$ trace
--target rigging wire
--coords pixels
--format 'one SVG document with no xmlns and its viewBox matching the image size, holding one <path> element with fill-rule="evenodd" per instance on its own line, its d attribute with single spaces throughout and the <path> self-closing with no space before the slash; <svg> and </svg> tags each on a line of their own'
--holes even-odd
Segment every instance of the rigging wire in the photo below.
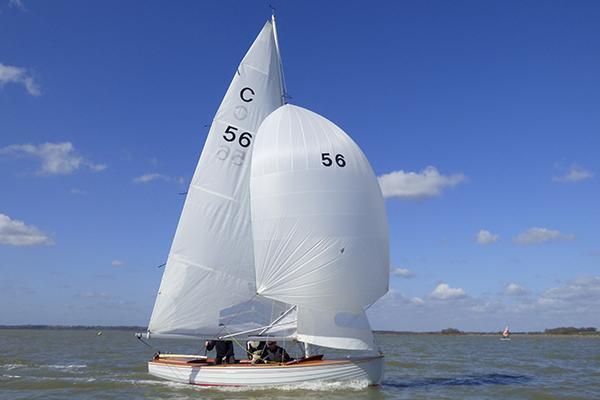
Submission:
<svg viewBox="0 0 600 400">
<path fill-rule="evenodd" d="M 160 354 L 161 354 L 160 350 L 147 342 L 143 339 L 141 334 L 137 333 L 136 332 L 135 337 L 139 340 L 143 343 L 143 344 L 152 349 L 156 352 L 155 355 Z"/>
<path fill-rule="evenodd" d="M 242 345 L 242 343 L 238 340 L 237 340 L 235 336 L 231 336 L 230 339 L 237 345 L 241 348 L 246 355 L 254 355 L 253 353 L 251 354 L 248 350 L 246 346 Z M 266 360 L 261 357 L 262 356 L 262 352 L 261 351 L 261 355 L 258 356 L 258 360 L 266 364 L 273 363 L 277 363 L 272 361 Z M 228 335 L 232 334 L 231 333 L 226 327 L 225 330 L 226 330 Z"/>
</svg>

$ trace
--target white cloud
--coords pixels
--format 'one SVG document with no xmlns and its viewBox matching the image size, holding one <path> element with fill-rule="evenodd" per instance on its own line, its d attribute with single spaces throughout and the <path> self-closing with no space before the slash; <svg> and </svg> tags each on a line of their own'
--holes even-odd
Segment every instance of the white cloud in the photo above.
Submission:
<svg viewBox="0 0 600 400">
<path fill-rule="evenodd" d="M 499 237 L 499 235 L 491 233 L 490 231 L 484 230 L 482 228 L 476 236 L 476 242 L 479 244 L 486 245 L 498 241 Z"/>
<path fill-rule="evenodd" d="M 39 86 L 35 81 L 32 76 L 28 73 L 26 69 L 18 67 L 7 65 L 0 63 L 0 88 L 6 84 L 11 83 L 22 84 L 30 95 L 35 96 L 41 96 L 41 90 Z"/>
<path fill-rule="evenodd" d="M 118 267 L 123 265 L 124 264 L 123 261 L 119 260 L 116 260 L 116 259 L 112 261 L 111 264 L 114 267 Z"/>
<path fill-rule="evenodd" d="M 117 307 L 130 307 L 134 306 L 134 302 L 127 300 L 108 292 L 85 291 L 76 294 L 72 297 L 79 300 L 78 306 L 89 310 L 105 308 L 114 310 Z M 76 308 L 76 306 L 72 308 Z"/>
<path fill-rule="evenodd" d="M 557 176 L 553 176 L 553 180 L 557 182 L 566 183 L 570 183 L 577 182 L 588 179 L 591 179 L 594 175 L 592 172 L 586 169 L 575 164 L 573 164 L 564 174 Z"/>
<path fill-rule="evenodd" d="M 423 299 L 419 297 L 414 297 L 409 301 L 413 304 L 418 305 L 423 305 L 425 303 Z"/>
<path fill-rule="evenodd" d="M 43 175 L 63 175 L 70 174 L 82 167 L 86 167 L 92 171 L 97 172 L 106 169 L 106 165 L 102 164 L 95 164 L 78 154 L 71 142 L 64 142 L 60 143 L 45 143 L 38 145 L 29 144 L 15 145 L 10 145 L 0 149 L 0 155 L 27 156 L 38 158 L 41 162 L 41 166 L 37 173 Z"/>
<path fill-rule="evenodd" d="M 444 283 L 440 283 L 430 294 L 431 298 L 443 300 L 463 298 L 466 297 L 466 293 L 464 289 L 460 288 L 451 288 L 448 284 Z"/>
<path fill-rule="evenodd" d="M 367 311 L 374 328 L 379 329 L 407 331 L 438 331 L 444 328 L 451 327 L 466 331 L 499 331 L 507 322 L 516 331 L 537 331 L 560 326 L 591 326 L 600 327 L 600 275 L 588 277 L 581 277 L 538 293 L 524 288 L 524 295 L 507 295 L 506 291 L 511 285 L 503 286 L 503 292 L 485 293 L 472 297 L 457 291 L 457 295 L 462 297 L 455 300 L 441 301 L 434 297 L 405 297 L 393 288 Z M 449 290 L 444 289 L 437 291 L 444 293 Z M 520 292 L 514 285 L 511 289 Z"/>
<path fill-rule="evenodd" d="M 550 230 L 550 229 L 534 227 L 529 229 L 526 231 L 519 234 L 513 239 L 515 243 L 526 245 L 543 243 L 547 242 L 558 241 L 563 241 L 574 240 L 575 236 L 571 234 L 564 234 L 556 230 Z"/>
<path fill-rule="evenodd" d="M 505 288 L 504 292 L 508 295 L 515 296 L 520 296 L 528 294 L 527 290 L 521 286 L 515 283 L 509 283 Z"/>
<path fill-rule="evenodd" d="M 539 301 L 549 304 L 555 304 L 560 303 L 564 305 L 579 306 L 596 305 L 600 305 L 600 276 L 595 276 L 591 277 L 581 277 L 570 282 L 564 286 L 550 289 L 546 291 L 540 296 Z"/>
<path fill-rule="evenodd" d="M 75 295 L 75 297 L 82 298 L 87 298 L 106 299 L 112 298 L 115 297 L 111 294 L 107 292 L 106 292 L 84 291 L 86 292 L 81 292 Z"/>
<path fill-rule="evenodd" d="M 405 172 L 401 170 L 382 175 L 378 178 L 384 198 L 395 197 L 413 199 L 419 199 L 436 196 L 440 195 L 443 189 L 447 187 L 453 187 L 466 180 L 466 176 L 461 173 L 446 176 L 439 173 L 437 169 L 433 166 L 429 166 L 420 172 Z"/>
<path fill-rule="evenodd" d="M 167 175 L 159 173 L 147 173 L 134 178 L 133 177 L 133 182 L 139 184 L 149 183 L 153 181 L 160 180 L 167 182 L 176 182 L 182 185 L 183 181 L 182 177 L 177 178 L 171 177 Z"/>
<path fill-rule="evenodd" d="M 0 244 L 19 246 L 44 245 L 49 245 L 53 244 L 53 240 L 36 227 L 31 225 L 27 225 L 21 221 L 12 219 L 8 216 L 0 213 Z"/>
<path fill-rule="evenodd" d="M 415 274 L 411 271 L 409 269 L 403 268 L 395 268 L 392 272 L 393 275 L 404 278 L 411 278 L 415 276 Z"/>
<path fill-rule="evenodd" d="M 85 162 L 85 159 L 84 161 L 84 165 L 94 172 L 99 172 L 104 170 L 108 167 L 107 166 L 106 164 L 96 164 Z"/>
<path fill-rule="evenodd" d="M 11 7 L 17 8 L 22 11 L 27 11 L 27 9 L 24 4 L 22 0 L 9 0 L 8 2 L 8 6 Z"/>
<path fill-rule="evenodd" d="M 562 322 L 553 325 L 555 326 L 568 326 L 573 325 L 584 326 L 588 325 L 597 327 L 600 322 L 598 318 L 600 314 L 600 276 L 593 276 L 591 277 L 581 277 L 569 282 L 562 286 L 549 289 L 543 292 L 538 298 L 531 302 L 524 302 L 518 305 L 515 311 L 521 314 L 529 315 L 538 317 L 542 316 L 547 319 L 551 318 Z"/>
<path fill-rule="evenodd" d="M 411 303 L 411 301 L 405 297 L 397 290 L 393 288 L 390 288 L 387 293 L 374 304 L 379 307 L 385 307 L 396 308 Z"/>
<path fill-rule="evenodd" d="M 162 180 L 169 181 L 170 179 L 169 177 L 163 174 L 157 173 L 148 173 L 134 178 L 133 181 L 136 183 L 147 183 L 156 180 Z"/>
</svg>

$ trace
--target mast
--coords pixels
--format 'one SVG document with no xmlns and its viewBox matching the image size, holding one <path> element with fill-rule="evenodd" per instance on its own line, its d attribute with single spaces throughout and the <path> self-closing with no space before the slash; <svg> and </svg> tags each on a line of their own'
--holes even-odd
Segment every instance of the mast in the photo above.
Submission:
<svg viewBox="0 0 600 400">
<path fill-rule="evenodd" d="M 278 36 L 276 24 L 275 13 L 275 8 L 272 7 L 272 16 L 271 20 L 273 28 L 274 41 L 276 52 L 278 59 L 280 71 L 281 84 L 282 92 L 282 101 L 284 105 L 287 104 L 287 100 L 288 96 L 285 81 L 284 71 L 283 67 L 281 54 L 278 40 Z M 305 358 L 308 358 L 310 355 L 309 342 L 303 342 L 304 346 Z"/>
<path fill-rule="evenodd" d="M 287 89 L 285 83 L 285 79 L 280 49 L 278 41 L 278 37 L 276 25 L 275 13 L 275 9 L 272 7 L 272 14 L 271 21 L 273 29 L 274 41 L 278 62 L 280 73 L 279 75 L 280 79 L 282 92 L 281 94 L 282 104 L 287 104 L 287 97 L 288 99 Z"/>
</svg>

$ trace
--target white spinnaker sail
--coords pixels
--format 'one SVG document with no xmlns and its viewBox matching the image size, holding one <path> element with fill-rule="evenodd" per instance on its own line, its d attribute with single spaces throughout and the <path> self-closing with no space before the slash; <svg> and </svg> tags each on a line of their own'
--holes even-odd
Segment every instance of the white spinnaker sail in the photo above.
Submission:
<svg viewBox="0 0 600 400">
<path fill-rule="evenodd" d="M 273 24 L 269 21 L 265 25 L 243 59 L 215 116 L 190 186 L 168 259 L 148 329 L 151 334 L 215 336 L 268 325 L 289 306 L 256 297 L 249 199 L 249 182 L 251 150 L 255 140 L 257 129 L 266 116 L 283 104 L 283 95 L 280 62 L 276 48 Z"/>
<path fill-rule="evenodd" d="M 384 203 L 377 179 L 368 161 L 358 146 L 338 127 L 318 114 L 296 106 L 285 105 L 268 116 L 260 127 L 254 146 L 250 187 L 257 291 L 261 296 L 298 306 L 298 339 L 330 347 L 353 349 L 372 348 L 372 333 L 363 310 L 387 292 L 389 275 L 388 231 Z"/>
</svg>

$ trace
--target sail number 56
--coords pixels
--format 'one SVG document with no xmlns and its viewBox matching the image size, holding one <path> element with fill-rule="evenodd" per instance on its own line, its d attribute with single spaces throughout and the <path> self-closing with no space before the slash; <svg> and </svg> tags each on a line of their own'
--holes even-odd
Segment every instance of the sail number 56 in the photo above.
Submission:
<svg viewBox="0 0 600 400">
<path fill-rule="evenodd" d="M 332 166 L 334 161 L 331 157 L 330 153 L 321 153 L 321 160 L 323 165 L 327 167 L 328 167 Z M 334 157 L 336 165 L 342 168 L 346 166 L 346 162 L 343 155 L 342 154 L 338 154 Z"/>
<path fill-rule="evenodd" d="M 232 142 L 236 140 L 238 128 L 230 125 L 225 131 L 223 137 L 227 142 Z M 249 132 L 244 132 L 239 135 L 238 142 L 241 146 L 245 148 L 250 146 L 251 142 L 252 136 Z"/>
</svg>

